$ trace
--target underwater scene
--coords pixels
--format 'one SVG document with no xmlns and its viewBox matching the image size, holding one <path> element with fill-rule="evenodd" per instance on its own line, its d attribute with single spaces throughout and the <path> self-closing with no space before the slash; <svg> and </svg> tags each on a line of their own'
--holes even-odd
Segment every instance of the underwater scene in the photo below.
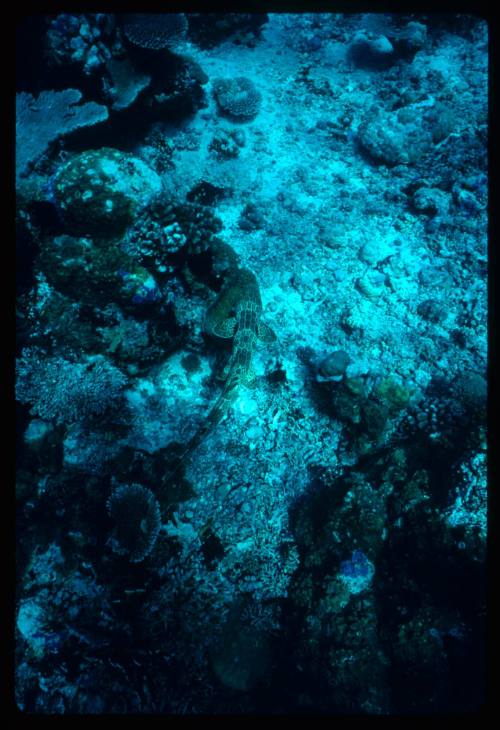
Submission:
<svg viewBox="0 0 500 730">
<path fill-rule="evenodd" d="M 16 26 L 16 561 L 14 702 L 19 714 L 82 715 L 413 715 L 478 712 L 486 690 L 488 71 L 488 24 L 480 17 L 456 14 L 221 13 L 85 14 L 26 15 Z"/>
</svg>

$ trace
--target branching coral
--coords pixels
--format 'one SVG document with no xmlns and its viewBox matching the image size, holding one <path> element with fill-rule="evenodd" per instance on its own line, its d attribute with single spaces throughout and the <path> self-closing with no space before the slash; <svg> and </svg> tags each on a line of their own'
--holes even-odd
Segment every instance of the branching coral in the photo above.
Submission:
<svg viewBox="0 0 500 730">
<path fill-rule="evenodd" d="M 117 36 L 114 17 L 109 14 L 84 14 L 62 13 L 52 18 L 49 23 L 45 39 L 46 47 L 46 57 L 49 64 L 63 67 L 78 66 L 83 69 L 84 74 L 89 75 L 97 71 L 115 52 L 120 50 L 120 42 Z"/>
<path fill-rule="evenodd" d="M 121 401 L 120 395 L 127 379 L 119 369 L 113 366 L 102 356 L 97 356 L 86 362 L 71 362 L 61 357 L 46 357 L 36 348 L 26 348 L 17 364 L 16 398 L 22 402 L 31 404 L 31 413 L 47 420 L 55 419 L 56 423 L 69 423 L 104 413 L 109 407 L 118 405 Z"/>
</svg>

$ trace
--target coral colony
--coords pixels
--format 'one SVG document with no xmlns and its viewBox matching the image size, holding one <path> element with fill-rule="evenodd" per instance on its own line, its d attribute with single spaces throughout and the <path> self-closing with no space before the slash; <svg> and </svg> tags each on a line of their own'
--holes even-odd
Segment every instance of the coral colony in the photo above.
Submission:
<svg viewBox="0 0 500 730">
<path fill-rule="evenodd" d="M 26 16 L 17 27 L 16 155 L 17 308 L 17 464 L 15 701 L 22 713 L 211 715 L 220 714 L 423 714 L 475 711 L 485 699 L 485 666 L 487 198 L 487 24 L 479 17 L 454 14 L 65 14 Z"/>
</svg>

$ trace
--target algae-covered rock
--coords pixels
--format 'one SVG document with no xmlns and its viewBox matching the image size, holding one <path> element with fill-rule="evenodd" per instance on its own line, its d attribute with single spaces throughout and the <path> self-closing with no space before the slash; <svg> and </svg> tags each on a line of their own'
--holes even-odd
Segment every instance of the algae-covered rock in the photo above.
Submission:
<svg viewBox="0 0 500 730">
<path fill-rule="evenodd" d="M 375 391 L 374 394 L 378 400 L 384 402 L 391 412 L 398 412 L 407 406 L 412 393 L 404 386 L 396 381 L 391 377 L 386 377 L 380 382 Z"/>
<path fill-rule="evenodd" d="M 54 199 L 62 220 L 70 233 L 77 234 L 85 234 L 102 238 L 107 238 L 121 235 L 132 222 L 135 212 L 143 208 L 156 195 L 161 191 L 161 181 L 158 175 L 141 160 L 132 154 L 109 148 L 102 148 L 81 153 L 72 158 L 58 170 L 52 182 Z"/>
</svg>

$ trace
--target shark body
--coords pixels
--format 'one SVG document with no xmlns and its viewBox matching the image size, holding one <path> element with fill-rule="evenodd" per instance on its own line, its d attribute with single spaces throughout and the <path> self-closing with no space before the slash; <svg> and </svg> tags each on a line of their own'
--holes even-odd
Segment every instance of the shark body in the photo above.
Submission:
<svg viewBox="0 0 500 730">
<path fill-rule="evenodd" d="M 208 334 L 218 338 L 233 338 L 233 350 L 223 373 L 224 385 L 222 391 L 204 421 L 187 444 L 176 469 L 190 455 L 213 428 L 220 422 L 236 398 L 242 385 L 251 385 L 255 378 L 252 362 L 253 353 L 258 341 L 269 343 L 276 339 L 274 332 L 261 320 L 262 306 L 259 288 L 255 275 L 249 269 L 237 269 L 221 290 L 213 304 L 207 310 L 204 322 L 204 329 Z"/>
</svg>

